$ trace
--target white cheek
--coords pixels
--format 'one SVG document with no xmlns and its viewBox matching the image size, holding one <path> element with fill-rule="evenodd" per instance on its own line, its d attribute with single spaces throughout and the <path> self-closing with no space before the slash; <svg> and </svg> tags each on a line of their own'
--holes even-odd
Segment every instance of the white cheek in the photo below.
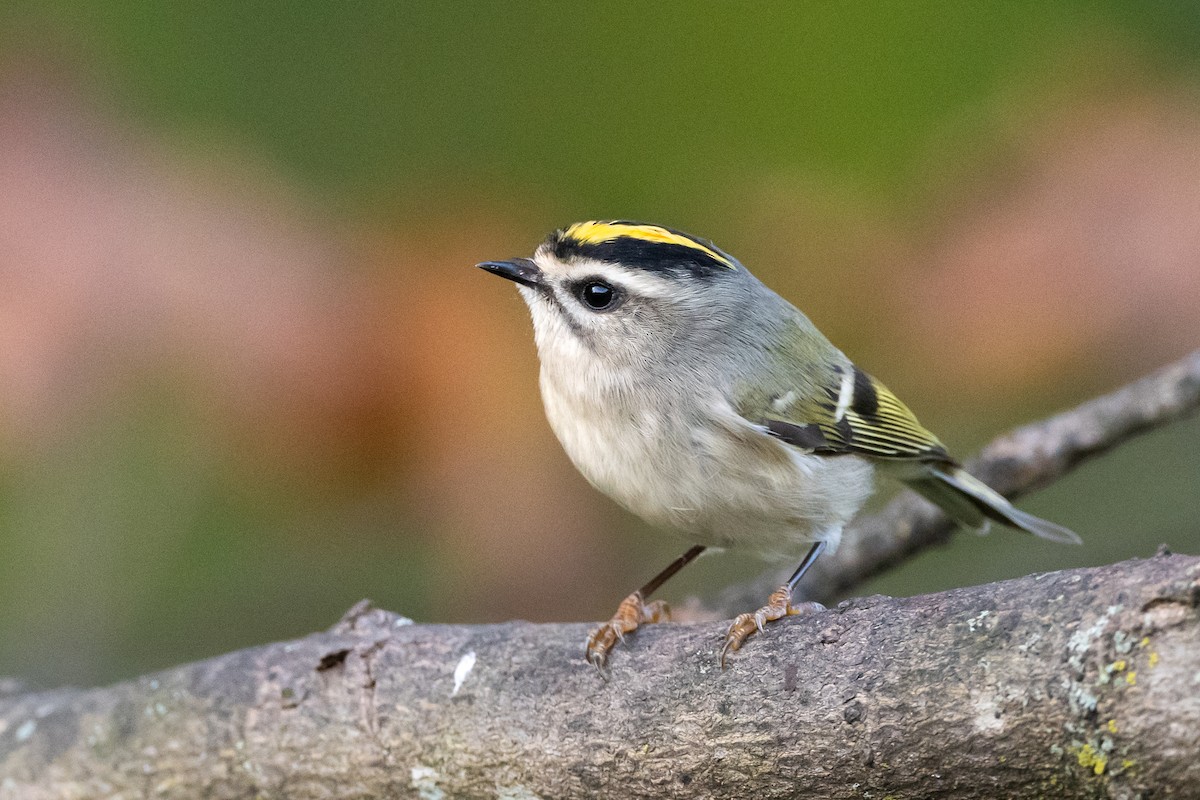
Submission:
<svg viewBox="0 0 1200 800">
<path fill-rule="evenodd" d="M 566 376 L 577 370 L 583 370 L 590 366 L 596 357 L 563 322 L 557 315 L 546 315 L 541 322 L 534 320 L 534 336 L 543 370 Z"/>
<path fill-rule="evenodd" d="M 526 299 L 530 308 L 535 340 L 542 363 L 553 362 L 576 357 L 585 350 L 561 315 L 561 312 L 542 296 L 532 290 L 525 289 L 522 293 L 528 293 Z"/>
</svg>

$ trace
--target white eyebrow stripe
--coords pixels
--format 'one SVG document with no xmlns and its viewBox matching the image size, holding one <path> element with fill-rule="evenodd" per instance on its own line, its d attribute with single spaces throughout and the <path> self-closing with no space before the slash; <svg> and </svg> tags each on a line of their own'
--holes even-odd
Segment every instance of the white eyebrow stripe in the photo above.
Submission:
<svg viewBox="0 0 1200 800">
<path fill-rule="evenodd" d="M 589 259 L 565 263 L 554 260 L 553 264 L 538 264 L 550 275 L 557 279 L 560 285 L 572 283 L 590 278 L 596 278 L 623 288 L 632 294 L 646 297 L 659 298 L 672 296 L 672 283 L 668 278 L 606 262 Z"/>
<path fill-rule="evenodd" d="M 835 422 L 840 422 L 846 414 L 853 399 L 854 389 L 854 368 L 849 366 L 843 373 L 837 404 L 834 417 Z"/>
</svg>

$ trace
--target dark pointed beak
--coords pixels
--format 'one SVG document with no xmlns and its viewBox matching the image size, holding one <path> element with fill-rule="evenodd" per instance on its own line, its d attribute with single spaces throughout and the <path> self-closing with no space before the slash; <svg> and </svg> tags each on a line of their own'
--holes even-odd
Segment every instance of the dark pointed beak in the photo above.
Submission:
<svg viewBox="0 0 1200 800">
<path fill-rule="evenodd" d="M 542 272 L 532 260 L 527 258 L 515 258 L 507 261 L 491 261 L 478 264 L 478 267 L 488 272 L 532 288 L 540 288 L 544 285 Z"/>
</svg>

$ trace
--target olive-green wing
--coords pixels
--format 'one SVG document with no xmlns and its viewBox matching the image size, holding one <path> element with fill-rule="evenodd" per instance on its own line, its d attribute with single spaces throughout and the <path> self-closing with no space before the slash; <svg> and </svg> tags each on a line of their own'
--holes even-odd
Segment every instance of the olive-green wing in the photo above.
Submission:
<svg viewBox="0 0 1200 800">
<path fill-rule="evenodd" d="M 1064 527 L 1016 509 L 1004 497 L 954 463 L 937 437 L 921 426 L 910 410 L 885 386 L 846 361 L 823 374 L 804 400 L 794 391 L 769 399 L 763 424 L 771 434 L 807 452 L 826 455 L 855 454 L 886 460 L 919 463 L 922 468 L 900 479 L 943 509 L 949 516 L 968 526 L 979 527 L 987 518 L 1050 540 L 1068 543 L 1080 543 L 1078 535 Z"/>
<path fill-rule="evenodd" d="M 920 424 L 913 413 L 884 385 L 853 365 L 847 363 L 834 367 L 818 390 L 816 399 L 787 406 L 773 406 L 763 423 L 772 434 L 793 445 L 812 452 L 829 455 L 853 453 L 884 459 L 950 462 L 950 458 L 941 442 Z"/>
</svg>

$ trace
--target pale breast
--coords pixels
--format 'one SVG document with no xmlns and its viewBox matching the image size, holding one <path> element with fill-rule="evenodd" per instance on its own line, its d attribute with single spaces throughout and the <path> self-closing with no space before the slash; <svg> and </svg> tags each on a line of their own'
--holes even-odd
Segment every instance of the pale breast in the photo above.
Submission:
<svg viewBox="0 0 1200 800">
<path fill-rule="evenodd" d="M 831 458 L 803 454 L 737 415 L 727 403 L 716 397 L 690 407 L 688 413 L 609 402 L 596 404 L 543 378 L 542 389 L 548 420 L 574 464 L 594 486 L 651 524 L 675 530 L 689 540 L 706 545 L 739 548 L 771 556 L 797 555 L 811 542 L 820 538 L 835 546 L 842 526 L 855 514 L 872 490 L 872 467 L 855 456 Z"/>
</svg>

